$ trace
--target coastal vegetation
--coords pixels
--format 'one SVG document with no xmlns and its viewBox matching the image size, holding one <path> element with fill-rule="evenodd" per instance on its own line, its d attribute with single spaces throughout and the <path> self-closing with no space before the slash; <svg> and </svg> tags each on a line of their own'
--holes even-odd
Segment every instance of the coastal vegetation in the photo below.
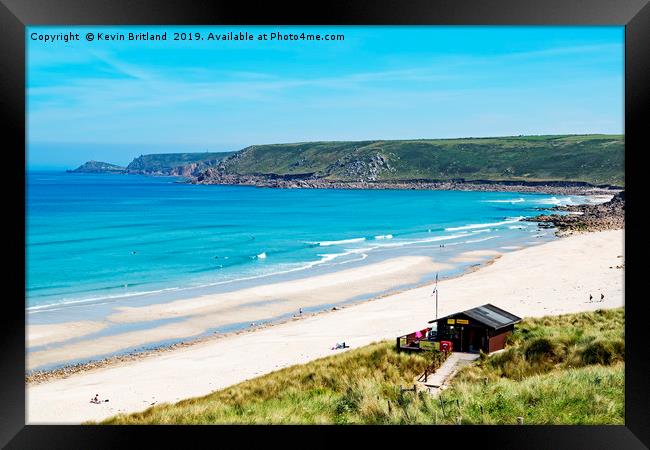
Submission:
<svg viewBox="0 0 650 450">
<path fill-rule="evenodd" d="M 606 310 L 526 319 L 516 326 L 505 350 L 491 355 L 482 355 L 475 363 L 460 370 L 447 389 L 434 396 L 422 391 L 416 393 L 403 391 L 402 387 L 410 386 L 430 362 L 431 355 L 396 353 L 393 342 L 376 343 L 301 365 L 292 366 L 215 392 L 207 396 L 185 400 L 177 403 L 156 405 L 141 413 L 119 415 L 102 422 L 108 424 L 304 423 L 352 424 L 516 424 L 519 417 L 526 424 L 622 424 L 624 411 L 624 309 Z"/>
<path fill-rule="evenodd" d="M 586 135 L 582 136 L 527 136 L 492 138 L 343 142 L 316 142 L 251 146 L 223 160 L 217 168 L 226 174 L 287 176 L 300 178 L 309 177 L 317 179 L 340 181 L 388 181 L 421 180 L 449 181 L 453 180 L 474 181 L 536 181 L 581 182 L 596 184 L 622 185 L 624 169 L 624 142 L 622 136 Z M 205 178 L 218 177 L 218 171 L 213 171 Z"/>
<path fill-rule="evenodd" d="M 386 187 L 401 187 L 400 183 L 444 182 L 465 183 L 508 183 L 531 184 L 539 183 L 578 184 L 624 187 L 624 139 L 622 135 L 594 135 L 515 136 L 511 137 L 485 138 L 311 142 L 284 144 L 254 145 L 235 152 L 213 153 L 187 153 L 142 155 L 132 161 L 125 169 L 127 173 L 186 176 L 190 181 L 206 184 L 248 184 L 280 187 L 356 187 L 355 183 L 386 183 Z"/>
</svg>

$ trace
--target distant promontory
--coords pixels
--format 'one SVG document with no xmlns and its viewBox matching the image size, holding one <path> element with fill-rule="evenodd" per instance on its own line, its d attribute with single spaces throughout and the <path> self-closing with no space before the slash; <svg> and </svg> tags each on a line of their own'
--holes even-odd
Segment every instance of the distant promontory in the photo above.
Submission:
<svg viewBox="0 0 650 450">
<path fill-rule="evenodd" d="M 216 165 L 217 163 L 235 152 L 206 152 L 202 153 L 173 153 L 141 155 L 135 159 L 125 167 L 120 166 L 104 162 L 92 161 L 88 161 L 77 168 L 73 170 L 66 170 L 70 173 L 113 173 L 136 174 L 156 176 L 182 176 L 187 178 L 191 178 L 195 175 L 208 168 Z"/>
<path fill-rule="evenodd" d="M 125 173 L 126 168 L 114 164 L 103 162 L 91 160 L 72 170 L 67 170 L 67 172 L 72 173 Z"/>
</svg>

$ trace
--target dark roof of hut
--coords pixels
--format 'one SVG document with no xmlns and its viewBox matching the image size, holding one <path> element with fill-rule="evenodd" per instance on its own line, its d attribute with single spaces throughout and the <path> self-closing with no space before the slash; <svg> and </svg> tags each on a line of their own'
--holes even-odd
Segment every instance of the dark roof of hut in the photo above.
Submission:
<svg viewBox="0 0 650 450">
<path fill-rule="evenodd" d="M 457 313 L 438 319 L 431 320 L 427 323 L 432 323 L 437 321 L 455 317 L 462 314 L 467 316 L 476 321 L 494 329 L 498 329 L 520 322 L 521 318 L 491 304 L 486 304 L 481 306 Z"/>
</svg>

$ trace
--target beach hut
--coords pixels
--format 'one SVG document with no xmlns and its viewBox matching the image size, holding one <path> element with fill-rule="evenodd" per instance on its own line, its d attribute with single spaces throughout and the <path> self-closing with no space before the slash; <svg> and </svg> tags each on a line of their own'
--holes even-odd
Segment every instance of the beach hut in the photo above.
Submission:
<svg viewBox="0 0 650 450">
<path fill-rule="evenodd" d="M 481 350 L 488 353 L 503 349 L 508 335 L 512 334 L 515 324 L 521 321 L 521 318 L 491 304 L 486 304 L 478 307 L 429 321 L 435 333 L 431 333 L 431 337 L 438 341 L 448 340 L 452 342 L 454 351 L 469 352 L 477 352 Z"/>
</svg>

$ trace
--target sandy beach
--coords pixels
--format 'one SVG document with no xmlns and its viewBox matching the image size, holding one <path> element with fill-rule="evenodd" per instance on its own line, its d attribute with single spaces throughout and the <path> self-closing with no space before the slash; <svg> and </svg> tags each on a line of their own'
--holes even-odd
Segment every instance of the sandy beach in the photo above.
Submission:
<svg viewBox="0 0 650 450">
<path fill-rule="evenodd" d="M 100 330 L 107 326 L 103 323 L 94 321 L 79 321 L 79 322 L 56 324 L 40 325 L 32 325 L 27 327 L 27 340 L 26 342 L 28 347 L 44 345 L 63 341 L 77 337 L 87 335 Z"/>
<path fill-rule="evenodd" d="M 396 257 L 382 262 L 322 275 L 276 283 L 219 294 L 208 295 L 187 299 L 138 307 L 120 307 L 103 322 L 82 321 L 59 324 L 28 326 L 28 343 L 47 344 L 65 341 L 98 331 L 109 324 L 151 323 L 152 327 L 67 343 L 60 346 L 31 352 L 28 356 L 28 369 L 51 363 L 72 359 L 89 358 L 164 340 L 191 338 L 216 327 L 247 322 L 255 323 L 267 319 L 295 314 L 301 309 L 337 303 L 408 284 L 416 283 L 424 274 L 446 269 L 449 265 L 434 262 L 431 257 Z M 175 322 L 160 325 L 158 321 L 166 319 L 181 319 Z"/>
<path fill-rule="evenodd" d="M 65 378 L 27 386 L 27 423 L 78 423 L 88 420 L 99 420 L 121 412 L 141 411 L 153 404 L 176 401 L 210 392 L 281 368 L 334 354 L 331 348 L 336 342 L 344 341 L 353 348 L 423 328 L 436 313 L 430 286 L 422 286 L 327 313 L 308 316 L 270 327 L 204 342 L 135 360 L 75 374 Z M 462 261 L 483 260 L 487 257 L 497 257 L 494 262 L 468 274 L 439 282 L 439 314 L 444 315 L 490 302 L 522 317 L 564 313 L 623 306 L 624 271 L 616 267 L 623 264 L 623 229 L 576 235 L 501 255 L 496 252 L 459 255 Z M 233 317 L 248 305 L 256 304 L 260 314 L 281 313 L 299 301 L 303 307 L 330 303 L 354 297 L 372 285 L 376 292 L 416 280 L 423 272 L 440 269 L 430 258 L 394 258 L 381 263 L 324 276 L 315 283 L 279 283 L 236 297 L 202 298 L 136 308 L 123 308 L 110 317 L 113 322 L 126 323 L 144 319 L 185 318 L 164 326 L 132 333 L 158 333 L 167 337 L 180 336 Z M 98 338 L 89 343 L 74 343 L 50 350 L 31 353 L 28 364 L 32 367 L 61 357 L 61 352 L 96 354 L 144 337 L 125 334 L 124 341 Z M 52 332 L 37 328 L 29 331 L 29 343 L 66 340 L 68 330 L 61 328 Z M 68 331 L 76 336 L 99 329 L 100 324 L 87 324 Z M 94 404 L 88 402 L 96 393 L 108 403 Z M 605 296 L 603 302 L 588 303 L 589 295 L 599 300 L 601 292 Z M 259 302 L 274 300 L 261 311 Z"/>
</svg>

